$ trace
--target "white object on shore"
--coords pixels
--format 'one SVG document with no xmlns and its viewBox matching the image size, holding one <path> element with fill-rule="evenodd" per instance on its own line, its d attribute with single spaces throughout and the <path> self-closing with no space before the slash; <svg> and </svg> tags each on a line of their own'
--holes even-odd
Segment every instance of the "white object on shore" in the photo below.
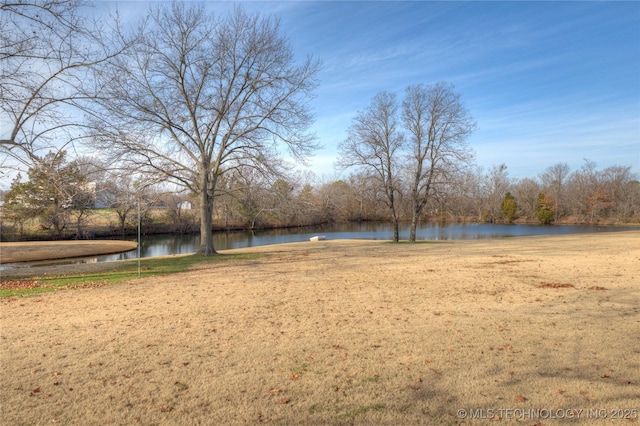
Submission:
<svg viewBox="0 0 640 426">
<path fill-rule="evenodd" d="M 310 241 L 322 241 L 326 240 L 326 237 L 324 236 L 315 236 L 310 238 Z"/>
</svg>

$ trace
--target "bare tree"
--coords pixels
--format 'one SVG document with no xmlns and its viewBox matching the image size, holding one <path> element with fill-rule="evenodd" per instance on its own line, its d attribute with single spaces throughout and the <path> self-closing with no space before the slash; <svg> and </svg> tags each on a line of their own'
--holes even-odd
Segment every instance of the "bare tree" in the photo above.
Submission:
<svg viewBox="0 0 640 426">
<path fill-rule="evenodd" d="M 484 202 L 482 194 L 482 188 L 483 172 L 481 168 L 477 168 L 461 172 L 454 175 L 453 180 L 449 185 L 448 203 L 448 207 L 453 210 L 448 212 L 453 216 L 459 218 L 472 217 L 478 220 L 482 220 L 483 214 Z"/>
<path fill-rule="evenodd" d="M 504 163 L 497 166 L 493 166 L 483 178 L 482 188 L 484 203 L 484 220 L 495 224 L 503 215 L 501 205 L 511 185 L 511 182 L 508 176 L 507 167 Z"/>
<path fill-rule="evenodd" d="M 601 177 L 600 181 L 602 188 L 614 204 L 614 209 L 612 209 L 618 221 L 623 221 L 625 217 L 629 217 L 628 213 L 632 211 L 634 191 L 632 191 L 632 186 L 628 184 L 634 177 L 630 166 L 611 166 L 606 168 L 599 173 Z"/>
<path fill-rule="evenodd" d="M 172 228 L 172 232 L 187 233 L 191 233 L 195 231 L 196 227 L 196 223 L 194 215 L 193 206 L 188 194 L 182 193 L 166 192 L 159 195 L 159 200 L 164 206 L 164 218 Z"/>
<path fill-rule="evenodd" d="M 231 195 L 235 203 L 234 209 L 241 218 L 243 226 L 253 229 L 265 218 L 265 213 L 271 210 L 268 200 L 269 196 L 268 186 L 268 182 L 264 175 L 254 168 L 248 167 L 237 167 L 225 175 L 225 192 Z"/>
<path fill-rule="evenodd" d="M 372 174 L 384 191 L 385 197 L 383 201 L 389 209 L 393 226 L 393 242 L 399 242 L 399 230 L 396 197 L 399 190 L 398 171 L 398 157 L 403 144 L 403 136 L 398 127 L 397 113 L 398 105 L 395 94 L 387 92 L 381 92 L 372 99 L 371 103 L 367 109 L 357 114 L 348 130 L 348 137 L 338 147 L 339 153 L 338 166 L 347 168 L 353 166 L 367 170 Z"/>
<path fill-rule="evenodd" d="M 549 167 L 540 175 L 540 179 L 543 185 L 551 195 L 555 203 L 554 208 L 554 220 L 557 222 L 560 216 L 564 213 L 565 207 L 565 188 L 570 169 L 566 163 L 560 162 Z"/>
<path fill-rule="evenodd" d="M 351 191 L 349 195 L 349 207 L 348 216 L 349 220 L 376 220 L 382 217 L 386 217 L 386 211 L 380 212 L 378 200 L 380 199 L 381 189 L 376 183 L 370 174 L 362 171 L 350 175 L 348 180 Z"/>
<path fill-rule="evenodd" d="M 518 204 L 520 215 L 524 216 L 529 220 L 533 220 L 537 215 L 538 195 L 541 191 L 540 185 L 534 180 L 530 178 L 524 178 L 517 181 L 514 185 L 514 194 Z"/>
<path fill-rule="evenodd" d="M 91 69 L 118 54 L 119 50 L 109 48 L 104 24 L 100 27 L 89 20 L 83 10 L 84 4 L 83 0 L 29 0 L 13 1 L 3 0 L 0 4 L 0 154 L 0 163 L 3 167 L 28 168 L 44 157 L 46 152 L 66 149 L 80 137 L 78 129 L 82 121 L 82 113 L 90 103 L 94 95 L 88 91 L 87 85 L 91 80 Z"/>
<path fill-rule="evenodd" d="M 118 224 L 122 235 L 125 236 L 127 221 L 131 220 L 131 216 L 135 211 L 144 193 L 144 188 L 139 185 L 130 175 L 109 173 L 108 178 L 101 182 L 98 189 L 98 195 L 99 205 L 113 209 L 118 217 Z"/>
<path fill-rule="evenodd" d="M 472 160 L 472 152 L 466 143 L 466 139 L 475 128 L 475 123 L 467 110 L 463 106 L 460 95 L 454 91 L 453 85 L 441 82 L 431 86 L 419 85 L 409 86 L 406 90 L 406 95 L 403 105 L 403 117 L 404 125 L 409 134 L 410 156 L 407 169 L 410 176 L 410 198 L 412 206 L 412 217 L 410 235 L 410 241 L 415 241 L 417 225 L 423 210 L 430 198 L 439 196 L 439 193 L 460 169 Z"/>
<path fill-rule="evenodd" d="M 572 214 L 581 219 L 585 219 L 589 212 L 589 205 L 588 198 L 596 191 L 598 184 L 598 179 L 596 167 L 596 163 L 585 158 L 585 162 L 581 168 L 571 173 L 567 181 L 567 185 L 570 189 L 568 193 L 569 202 L 571 206 Z"/>
<path fill-rule="evenodd" d="M 303 160 L 318 146 L 306 132 L 312 121 L 307 101 L 316 85 L 315 77 L 320 64 L 309 57 L 300 65 L 295 63 L 292 48 L 280 31 L 279 24 L 275 19 L 249 15 L 238 7 L 226 17 L 219 18 L 207 12 L 203 7 L 175 2 L 153 10 L 134 36 L 139 42 L 123 56 L 114 61 L 111 70 L 104 75 L 104 94 L 110 101 L 103 103 L 106 115 L 101 134 L 96 135 L 97 146 L 107 150 L 116 158 L 143 172 L 161 174 L 174 183 L 184 186 L 199 197 L 201 244 L 197 255 L 213 255 L 212 216 L 217 185 L 222 175 L 233 168 L 244 166 L 258 168 L 270 174 L 279 173 L 283 165 L 277 146 L 284 144 L 294 159 Z"/>
</svg>

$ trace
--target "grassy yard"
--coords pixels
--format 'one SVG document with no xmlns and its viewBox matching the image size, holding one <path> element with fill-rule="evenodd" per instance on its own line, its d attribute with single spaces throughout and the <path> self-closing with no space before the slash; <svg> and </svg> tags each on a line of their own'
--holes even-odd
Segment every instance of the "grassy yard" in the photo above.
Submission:
<svg viewBox="0 0 640 426">
<path fill-rule="evenodd" d="M 532 425 L 603 424 L 594 414 L 606 414 L 608 423 L 638 424 L 640 387 L 640 235 L 638 231 L 423 244 L 393 244 L 371 241 L 331 241 L 296 243 L 228 251 L 215 260 L 184 257 L 145 261 L 141 280 L 133 263 L 103 275 L 56 278 L 63 291 L 0 298 L 1 343 L 0 417 L 7 424 L 233 424 L 431 424 L 435 425 L 512 423 Z"/>
</svg>

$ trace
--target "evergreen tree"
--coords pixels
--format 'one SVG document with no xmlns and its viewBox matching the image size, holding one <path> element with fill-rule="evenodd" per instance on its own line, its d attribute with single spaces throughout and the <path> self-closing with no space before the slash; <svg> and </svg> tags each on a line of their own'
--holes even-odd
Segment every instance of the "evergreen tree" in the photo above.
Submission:
<svg viewBox="0 0 640 426">
<path fill-rule="evenodd" d="M 555 214 L 553 206 L 554 201 L 548 196 L 541 192 L 538 196 L 537 213 L 537 217 L 539 222 L 546 225 L 551 224 L 554 220 Z"/>
<path fill-rule="evenodd" d="M 507 192 L 502 202 L 501 207 L 503 213 L 508 223 L 512 223 L 516 215 L 517 209 L 517 204 L 513 195 L 509 192 Z"/>
<path fill-rule="evenodd" d="M 62 151 L 58 153 L 50 152 L 28 170 L 28 182 L 21 182 L 20 177 L 13 181 L 10 190 L 5 199 L 5 207 L 10 215 L 19 216 L 25 219 L 39 219 L 42 227 L 46 229 L 51 229 L 60 236 L 69 223 L 71 210 L 78 210 L 85 211 L 88 207 L 92 207 L 94 196 L 87 191 L 86 180 L 75 161 L 69 164 L 66 160 L 66 153 Z"/>
</svg>

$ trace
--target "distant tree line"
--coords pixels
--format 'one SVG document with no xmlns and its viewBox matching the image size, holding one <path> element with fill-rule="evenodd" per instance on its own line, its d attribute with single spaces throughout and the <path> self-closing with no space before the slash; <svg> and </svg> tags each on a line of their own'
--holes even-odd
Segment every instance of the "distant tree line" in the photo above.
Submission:
<svg viewBox="0 0 640 426">
<path fill-rule="evenodd" d="M 628 166 L 614 166 L 598 169 L 593 161 L 585 160 L 585 164 L 579 169 L 571 172 L 565 162 L 552 165 L 535 177 L 517 179 L 509 178 L 506 165 L 495 166 L 486 171 L 477 167 L 453 174 L 447 186 L 427 202 L 419 218 L 420 221 L 458 221 L 492 223 L 510 223 L 635 224 L 640 224 L 640 182 Z M 263 180 L 257 175 L 246 170 L 236 172 L 225 182 L 224 191 L 215 211 L 216 223 L 222 227 L 240 226 L 246 228 L 298 226 L 341 221 L 389 221 L 389 207 L 385 201 L 386 193 L 377 176 L 360 171 L 349 174 L 345 179 L 320 180 L 312 174 L 288 180 L 280 179 L 274 182 Z M 408 222 L 413 219 L 414 205 L 411 198 L 412 183 L 400 180 L 397 185 L 396 207 L 398 220 Z"/>
<path fill-rule="evenodd" d="M 198 197 L 169 187 L 161 182 L 145 187 L 131 174 L 119 174 L 86 158 L 67 161 L 65 156 L 51 154 L 36 168 L 30 169 L 27 178 L 16 178 L 9 191 L 5 193 L 2 218 L 2 239 L 16 239 L 30 237 L 24 224 L 36 225 L 39 236 L 85 238 L 103 234 L 119 235 L 135 232 L 139 205 L 145 232 L 176 232 L 187 233 L 199 231 Z M 418 221 L 505 223 L 640 224 L 640 182 L 627 166 L 614 166 L 598 169 L 594 162 L 586 160 L 582 168 L 571 171 L 564 162 L 552 165 L 533 178 L 510 179 L 506 165 L 498 165 L 486 170 L 477 167 L 453 174 L 446 187 L 426 203 Z M 341 179 L 321 179 L 309 172 L 285 178 L 270 179 L 251 167 L 233 169 L 219 185 L 213 216 L 214 229 L 225 230 L 293 227 L 349 221 L 390 221 L 386 192 L 377 175 L 356 171 Z M 396 200 L 397 220 L 409 223 L 413 219 L 414 205 L 411 198 L 412 183 L 399 179 L 396 186 Z M 113 218 L 110 227 L 97 231 L 95 218 L 101 209 L 109 209 Z"/>
</svg>

